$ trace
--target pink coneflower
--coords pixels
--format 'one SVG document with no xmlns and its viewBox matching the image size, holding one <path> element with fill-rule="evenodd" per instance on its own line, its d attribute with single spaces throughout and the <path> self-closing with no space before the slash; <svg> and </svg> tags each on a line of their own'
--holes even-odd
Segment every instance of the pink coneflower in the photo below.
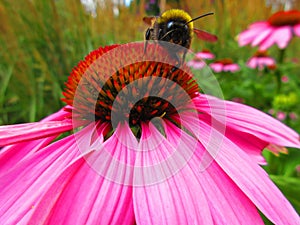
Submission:
<svg viewBox="0 0 300 225">
<path fill-rule="evenodd" d="M 231 101 L 239 103 L 243 103 L 246 101 L 242 98 L 238 97 L 235 97 L 231 99 L 233 100 Z"/>
<path fill-rule="evenodd" d="M 281 81 L 284 83 L 288 83 L 289 81 L 289 77 L 285 75 L 281 77 Z"/>
<path fill-rule="evenodd" d="M 230 59 L 227 58 L 225 59 L 218 60 L 214 62 L 209 65 L 212 69 L 213 71 L 218 73 L 221 72 L 235 72 L 239 70 L 240 69 L 239 65 L 235 63 Z"/>
<path fill-rule="evenodd" d="M 277 44 L 280 49 L 286 48 L 288 44 L 294 35 L 300 37 L 300 11 L 296 10 L 291 10 L 289 11 L 280 11 L 274 14 L 266 21 L 255 22 L 249 26 L 249 28 L 238 35 L 238 41 L 239 45 L 243 46 L 249 44 L 253 46 L 259 46 L 259 50 L 265 50 L 274 44 Z"/>
<path fill-rule="evenodd" d="M 241 104 L 223 100 L 203 94 L 199 94 L 199 87 L 185 65 L 175 71 L 171 68 L 177 63 L 168 58 L 166 53 L 157 46 L 149 45 L 145 56 L 143 43 L 104 47 L 92 52 L 73 70 L 66 84 L 64 101 L 69 105 L 44 120 L 34 123 L 4 126 L 0 127 L 0 145 L 5 146 L 0 153 L 0 224 L 146 224 L 232 224 L 263 224 L 258 209 L 275 224 L 292 225 L 299 223 L 299 216 L 259 164 L 265 163 L 261 154 L 263 149 L 269 145 L 300 147 L 299 135 L 275 119 L 253 108 Z M 59 140 L 55 138 L 64 133 L 64 137 Z"/>
<path fill-rule="evenodd" d="M 204 59 L 214 59 L 215 57 L 215 55 L 207 49 L 203 49 L 202 51 L 196 53 L 196 57 Z"/>
<path fill-rule="evenodd" d="M 297 173 L 298 176 L 300 176 L 300 165 L 297 165 L 295 169 Z"/>
<path fill-rule="evenodd" d="M 195 54 L 195 57 L 187 63 L 188 66 L 193 68 L 196 69 L 200 69 L 206 66 L 207 65 L 204 60 L 207 59 L 214 59 L 215 55 L 208 50 L 205 49 Z"/>
<path fill-rule="evenodd" d="M 266 67 L 274 67 L 275 63 L 276 63 L 274 58 L 270 57 L 266 52 L 267 51 L 257 51 L 247 62 L 247 66 L 254 69 L 257 68 L 260 70 L 262 70 Z"/>
<path fill-rule="evenodd" d="M 298 119 L 298 115 L 294 112 L 290 112 L 289 114 L 289 118 L 292 120 L 297 120 Z"/>
<path fill-rule="evenodd" d="M 271 115 L 275 114 L 275 110 L 274 109 L 270 109 L 269 108 L 268 113 Z"/>
<path fill-rule="evenodd" d="M 279 111 L 278 113 L 277 111 L 276 118 L 282 121 L 286 119 L 286 113 L 281 111 Z"/>
<path fill-rule="evenodd" d="M 203 59 L 196 56 L 193 59 L 187 62 L 187 65 L 192 68 L 196 69 L 200 69 L 204 68 L 207 64 L 205 63 Z"/>
</svg>

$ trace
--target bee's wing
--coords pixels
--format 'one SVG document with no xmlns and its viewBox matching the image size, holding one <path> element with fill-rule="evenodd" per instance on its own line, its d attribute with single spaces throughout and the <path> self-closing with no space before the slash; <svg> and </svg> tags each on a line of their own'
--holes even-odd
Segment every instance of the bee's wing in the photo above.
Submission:
<svg viewBox="0 0 300 225">
<path fill-rule="evenodd" d="M 216 42 L 218 40 L 217 36 L 216 36 L 205 31 L 194 28 L 193 30 L 196 35 L 199 39 L 201 39 L 205 41 L 212 42 Z"/>
<path fill-rule="evenodd" d="M 157 18 L 154 16 L 150 16 L 148 17 L 144 17 L 143 20 L 145 23 L 151 26 L 153 24 L 152 20 L 153 21 Z"/>
</svg>

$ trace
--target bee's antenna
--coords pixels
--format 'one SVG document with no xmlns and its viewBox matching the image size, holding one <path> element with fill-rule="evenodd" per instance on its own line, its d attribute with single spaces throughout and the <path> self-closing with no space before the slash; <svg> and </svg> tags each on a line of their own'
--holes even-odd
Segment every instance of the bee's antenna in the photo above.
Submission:
<svg viewBox="0 0 300 225">
<path fill-rule="evenodd" d="M 192 19 L 193 20 L 188 21 L 185 25 L 187 25 L 187 24 L 199 19 L 203 17 L 210 16 L 208 15 L 212 15 L 215 13 L 211 12 L 209 13 L 207 13 Z"/>
<path fill-rule="evenodd" d="M 163 37 L 162 36 L 160 40 L 163 40 L 166 36 L 175 31 L 179 29 L 175 29 L 168 31 Z"/>
</svg>

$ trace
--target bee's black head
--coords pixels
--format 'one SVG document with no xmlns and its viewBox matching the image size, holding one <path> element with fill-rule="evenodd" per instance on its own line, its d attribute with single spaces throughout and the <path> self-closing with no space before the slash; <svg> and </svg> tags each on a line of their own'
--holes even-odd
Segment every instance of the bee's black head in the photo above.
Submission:
<svg viewBox="0 0 300 225">
<path fill-rule="evenodd" d="M 159 36 L 159 40 L 171 42 L 177 44 L 184 45 L 184 42 L 191 37 L 189 37 L 190 34 L 189 27 L 186 23 L 186 21 L 176 20 L 170 20 L 161 26 L 161 31 Z"/>
</svg>

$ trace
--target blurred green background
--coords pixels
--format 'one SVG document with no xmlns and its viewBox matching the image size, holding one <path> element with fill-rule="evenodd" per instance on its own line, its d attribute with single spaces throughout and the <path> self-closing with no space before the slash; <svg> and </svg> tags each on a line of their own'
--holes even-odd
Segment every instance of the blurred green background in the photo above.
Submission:
<svg viewBox="0 0 300 225">
<path fill-rule="evenodd" d="M 239 99 L 246 104 L 251 105 L 266 112 L 270 111 L 277 112 L 292 113 L 296 115 L 296 119 L 291 119 L 287 116 L 283 122 L 300 132 L 300 38 L 294 37 L 286 50 L 282 63 L 277 65 L 276 71 L 259 71 L 248 68 L 245 63 L 257 49 L 249 47 L 239 47 L 236 40 L 237 34 L 246 29 L 249 24 L 259 20 L 265 20 L 275 11 L 284 9 L 287 5 L 283 5 L 274 0 L 232 1 L 212 0 L 208 1 L 190 0 L 156 1 L 134 0 L 127 4 L 122 1 L 100 1 L 95 11 L 85 6 L 78 0 L 0 0 L 0 85 L 0 124 L 10 124 L 36 121 L 56 111 L 64 105 L 61 101 L 64 84 L 73 67 L 91 51 L 101 46 L 117 43 L 123 43 L 143 40 L 144 32 L 147 27 L 142 21 L 144 15 L 157 15 L 162 11 L 172 8 L 180 8 L 185 10 L 195 17 L 208 12 L 214 12 L 215 15 L 196 21 L 194 26 L 218 35 L 219 41 L 215 44 L 193 41 L 192 50 L 196 52 L 208 47 L 218 58 L 231 58 L 240 65 L 241 69 L 238 73 L 224 73 L 216 74 L 226 99 Z M 300 155 L 298 150 L 289 149 L 289 154 L 276 156 L 266 151 L 265 156 L 269 164 L 265 168 L 272 178 L 300 213 Z M 282 83 L 280 92 L 277 91 L 276 79 L 274 75 L 277 71 L 288 78 L 288 82 Z M 276 59 L 281 56 L 277 46 L 273 46 L 268 53 Z M 288 7 L 300 10 L 300 1 L 290 1 L 293 5 Z"/>
</svg>

